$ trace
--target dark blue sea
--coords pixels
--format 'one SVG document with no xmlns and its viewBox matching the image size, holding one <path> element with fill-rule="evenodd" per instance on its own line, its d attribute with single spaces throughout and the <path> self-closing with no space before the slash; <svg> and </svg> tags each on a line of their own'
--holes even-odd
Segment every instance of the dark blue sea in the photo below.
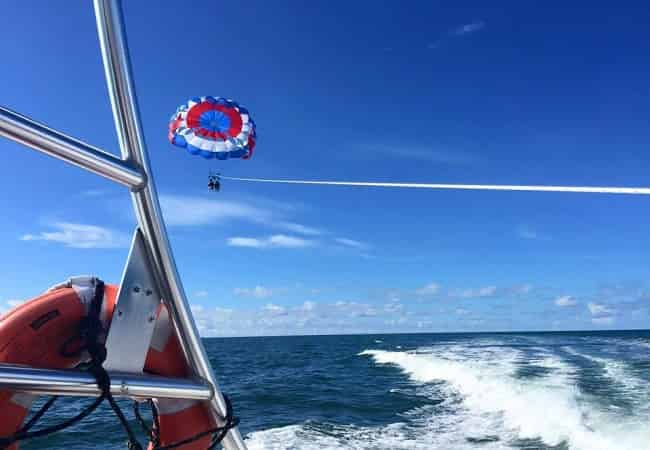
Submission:
<svg viewBox="0 0 650 450">
<path fill-rule="evenodd" d="M 650 331 L 620 332 L 528 333 L 504 334 L 416 334 L 205 339 L 205 343 L 223 390 L 231 396 L 249 449 L 460 449 L 649 450 L 650 446 Z M 23 449 L 124 449 L 124 434 L 110 412 L 103 408 L 81 424 L 51 437 L 25 443 Z M 63 402 L 56 411 L 59 418 L 76 412 L 82 403 L 78 400 Z"/>
</svg>

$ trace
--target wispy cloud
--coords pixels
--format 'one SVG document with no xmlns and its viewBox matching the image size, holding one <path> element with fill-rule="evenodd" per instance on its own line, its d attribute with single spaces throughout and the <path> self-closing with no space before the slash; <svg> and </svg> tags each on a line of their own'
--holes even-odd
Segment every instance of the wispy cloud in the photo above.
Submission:
<svg viewBox="0 0 650 450">
<path fill-rule="evenodd" d="M 13 299 L 8 299 L 10 300 L 0 301 L 0 314 L 2 314 L 10 310 L 23 303 L 24 303 L 25 300 Z"/>
<path fill-rule="evenodd" d="M 591 322 L 596 325 L 612 325 L 615 319 L 614 317 L 617 311 L 607 305 L 600 303 L 593 302 L 589 302 L 587 306 L 590 313 L 592 315 Z"/>
<path fill-rule="evenodd" d="M 317 305 L 317 303 L 313 301 L 305 301 L 301 307 L 297 308 L 303 311 L 313 311 L 316 309 Z"/>
<path fill-rule="evenodd" d="M 232 201 L 192 196 L 172 195 L 162 195 L 161 200 L 161 206 L 168 226 L 189 227 L 207 226 L 232 221 L 246 222 L 276 229 L 277 233 L 265 237 L 233 236 L 226 241 L 229 246 L 263 249 L 274 248 L 303 248 L 317 245 L 315 238 L 322 236 L 321 244 L 336 244 L 359 250 L 370 250 L 370 245 L 360 241 L 343 237 L 334 238 L 331 232 L 321 228 L 302 224 L 291 218 L 298 206 L 259 199 L 255 201 Z"/>
<path fill-rule="evenodd" d="M 615 312 L 613 309 L 606 305 L 593 302 L 589 302 L 587 306 L 592 316 L 604 316 L 613 314 Z"/>
<path fill-rule="evenodd" d="M 451 33 L 455 36 L 462 36 L 474 33 L 480 31 L 485 27 L 485 23 L 482 21 L 476 21 L 469 23 L 459 26 Z"/>
<path fill-rule="evenodd" d="M 444 35 L 436 40 L 428 43 L 426 47 L 430 50 L 434 50 L 442 46 L 445 42 L 447 40 L 461 37 L 476 33 L 484 29 L 486 24 L 482 21 L 475 21 L 473 22 L 467 23 L 459 26 L 448 32 Z"/>
<path fill-rule="evenodd" d="M 318 229 L 313 227 L 306 226 L 298 223 L 288 222 L 279 222 L 278 226 L 287 230 L 288 231 L 304 235 L 311 236 L 317 236 L 323 234 L 323 230 Z"/>
<path fill-rule="evenodd" d="M 522 239 L 524 239 L 533 240 L 538 239 L 539 235 L 536 231 L 528 227 L 519 227 L 517 230 L 517 236 Z"/>
<path fill-rule="evenodd" d="M 458 298 L 463 299 L 478 298 L 482 298 L 493 297 L 497 295 L 498 290 L 496 286 L 487 286 L 478 288 L 459 289 L 449 292 L 450 297 Z"/>
<path fill-rule="evenodd" d="M 90 189 L 82 192 L 81 193 L 82 196 L 89 197 L 98 197 L 107 195 L 109 192 L 105 190 L 99 189 Z"/>
<path fill-rule="evenodd" d="M 274 205 L 274 209 L 242 201 L 231 201 L 191 196 L 169 195 L 163 195 L 160 199 L 162 211 L 167 224 L 171 226 L 206 226 L 231 221 L 241 221 L 265 225 L 270 227 L 308 236 L 316 236 L 324 233 L 320 229 L 291 221 L 286 220 L 287 210 L 295 209 L 290 205 Z"/>
<path fill-rule="evenodd" d="M 268 298 L 273 295 L 273 290 L 269 288 L 262 286 L 258 285 L 253 288 L 235 288 L 233 292 L 236 296 L 252 297 L 260 299 Z"/>
<path fill-rule="evenodd" d="M 166 223 L 171 226 L 197 226 L 214 224 L 230 220 L 243 220 L 253 222 L 270 222 L 273 214 L 268 210 L 250 205 L 246 203 L 221 200 L 215 200 L 198 197 L 184 196 L 164 195 L 160 197 L 161 206 Z"/>
<path fill-rule="evenodd" d="M 438 294 L 440 290 L 440 288 L 439 284 L 435 283 L 432 282 L 420 288 L 415 291 L 418 296 L 432 296 Z"/>
<path fill-rule="evenodd" d="M 528 294 L 533 290 L 534 286 L 530 284 L 523 284 L 521 285 L 517 285 L 507 289 L 512 295 L 523 295 Z"/>
<path fill-rule="evenodd" d="M 287 311 L 285 307 L 271 303 L 267 303 L 263 308 L 264 311 L 274 316 L 282 316 L 287 314 Z"/>
<path fill-rule="evenodd" d="M 238 247 L 259 248 L 263 248 L 267 246 L 266 240 L 256 238 L 244 237 L 232 237 L 227 239 L 227 243 L 229 246 Z"/>
<path fill-rule="evenodd" d="M 204 298 L 208 296 L 209 294 L 210 293 L 206 290 L 199 290 L 194 293 L 194 296 L 198 298 Z"/>
<path fill-rule="evenodd" d="M 335 242 L 339 244 L 344 246 L 349 247 L 360 250 L 367 250 L 369 247 L 369 245 L 363 242 L 356 240 L 347 238 L 339 237 L 334 239 Z"/>
<path fill-rule="evenodd" d="M 557 297 L 554 301 L 555 306 L 564 307 L 575 306 L 577 302 L 576 301 L 572 296 L 568 295 L 564 295 L 564 296 Z"/>
<path fill-rule="evenodd" d="M 399 301 L 394 301 L 384 305 L 384 311 L 391 314 L 400 313 L 404 311 L 405 307 L 402 303 L 397 302 Z"/>
<path fill-rule="evenodd" d="M 25 234 L 20 239 L 24 241 L 48 241 L 60 243 L 68 247 L 85 249 L 102 248 L 119 248 L 128 247 L 131 238 L 125 233 L 100 226 L 94 225 L 64 222 L 58 222 L 51 225 L 53 231 L 45 231 L 35 234 Z"/>
<path fill-rule="evenodd" d="M 242 247 L 262 249 L 273 248 L 304 248 L 312 246 L 316 244 L 315 241 L 298 237 L 280 234 L 262 238 L 246 237 L 234 237 L 228 238 L 227 243 L 229 246 L 238 247 Z"/>
<path fill-rule="evenodd" d="M 549 240 L 550 237 L 527 225 L 523 225 L 516 228 L 516 234 L 518 238 L 526 240 Z"/>
</svg>

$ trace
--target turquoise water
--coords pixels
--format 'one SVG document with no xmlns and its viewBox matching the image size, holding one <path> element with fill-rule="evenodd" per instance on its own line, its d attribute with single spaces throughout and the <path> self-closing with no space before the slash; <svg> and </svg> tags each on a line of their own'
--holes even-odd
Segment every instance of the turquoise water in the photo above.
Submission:
<svg viewBox="0 0 650 450">
<path fill-rule="evenodd" d="M 465 449 L 648 450 L 650 444 L 650 331 L 618 332 L 487 334 L 422 334 L 205 339 L 205 344 L 224 391 L 230 395 L 250 449 Z M 78 426 L 51 437 L 23 444 L 23 449 L 124 449 L 124 435 L 108 409 L 102 409 Z M 76 412 L 82 403 L 78 399 L 59 404 L 60 416 Z"/>
</svg>

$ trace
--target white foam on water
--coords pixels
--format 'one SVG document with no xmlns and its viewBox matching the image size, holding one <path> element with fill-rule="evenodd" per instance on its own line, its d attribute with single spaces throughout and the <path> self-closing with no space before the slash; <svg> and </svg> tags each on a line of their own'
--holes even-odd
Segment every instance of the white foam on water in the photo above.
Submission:
<svg viewBox="0 0 650 450">
<path fill-rule="evenodd" d="M 648 383 L 644 380 L 638 377 L 630 371 L 625 362 L 613 359 L 582 353 L 570 347 L 562 347 L 567 353 L 589 360 L 599 365 L 603 370 L 603 375 L 624 388 L 625 392 L 631 396 L 647 401 L 650 397 L 650 393 L 648 389 Z"/>
<path fill-rule="evenodd" d="M 325 430 L 314 427 L 308 424 L 294 425 L 254 432 L 247 436 L 246 443 L 249 450 L 342 450 L 346 449 L 361 450 L 375 450 L 379 449 L 402 450 L 430 450 L 434 449 L 455 450 L 474 449 L 479 448 L 483 450 L 505 450 L 511 448 L 500 442 L 483 442 L 479 444 L 473 444 L 463 438 L 458 441 L 457 434 L 443 429 L 447 425 L 453 429 L 456 425 L 450 417 L 439 421 L 433 428 L 429 422 L 414 427 L 401 422 L 381 427 L 338 426 Z"/>
<path fill-rule="evenodd" d="M 474 360 L 463 357 L 451 359 L 445 354 L 417 354 L 376 350 L 366 350 L 360 354 L 370 356 L 378 363 L 397 365 L 415 381 L 423 383 L 444 381 L 448 389 L 461 395 L 463 404 L 471 414 L 494 418 L 492 425 L 499 424 L 493 431 L 502 436 L 510 435 L 522 439 L 540 439 L 548 445 L 554 446 L 566 441 L 570 448 L 577 450 L 647 449 L 650 436 L 650 426 L 636 420 L 604 414 L 582 398 L 576 386 L 567 378 L 560 383 L 554 377 L 522 380 L 514 378 L 508 367 L 513 361 L 504 357 L 497 365 L 494 361 L 478 359 Z"/>
<path fill-rule="evenodd" d="M 525 360 L 519 350 L 485 342 L 481 345 L 449 344 L 409 351 L 365 350 L 358 355 L 372 358 L 377 364 L 398 366 L 415 384 L 419 394 L 438 399 L 442 394 L 446 400 L 440 406 L 437 402 L 405 412 L 396 411 L 397 422 L 384 426 L 329 425 L 305 423 L 253 432 L 247 436 L 247 445 L 252 450 L 287 450 L 291 449 L 322 450 L 356 449 L 361 450 L 395 449 L 436 450 L 503 450 L 517 448 L 516 441 L 520 439 L 542 440 L 546 446 L 556 446 L 566 442 L 570 450 L 648 450 L 650 440 L 650 425 L 645 417 L 616 414 L 616 410 L 601 410 L 580 392 L 575 384 L 574 367 L 551 353 L 543 352 L 530 359 L 529 363 L 551 369 L 548 375 L 523 379 L 516 377 L 518 365 Z"/>
</svg>

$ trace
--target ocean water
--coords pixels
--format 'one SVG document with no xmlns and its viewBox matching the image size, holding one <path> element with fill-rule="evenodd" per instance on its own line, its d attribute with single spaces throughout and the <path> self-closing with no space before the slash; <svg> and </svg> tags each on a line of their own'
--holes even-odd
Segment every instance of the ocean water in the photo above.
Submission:
<svg viewBox="0 0 650 450">
<path fill-rule="evenodd" d="M 250 449 L 464 449 L 650 450 L 650 331 L 623 332 L 528 333 L 506 334 L 419 334 L 205 339 L 205 343 L 223 390 L 228 393 L 241 420 L 241 430 Z M 103 408 L 81 424 L 56 435 L 26 443 L 23 449 L 124 449 L 124 435 L 109 410 Z M 63 401 L 57 410 L 61 417 L 79 410 L 81 400 Z"/>
</svg>

